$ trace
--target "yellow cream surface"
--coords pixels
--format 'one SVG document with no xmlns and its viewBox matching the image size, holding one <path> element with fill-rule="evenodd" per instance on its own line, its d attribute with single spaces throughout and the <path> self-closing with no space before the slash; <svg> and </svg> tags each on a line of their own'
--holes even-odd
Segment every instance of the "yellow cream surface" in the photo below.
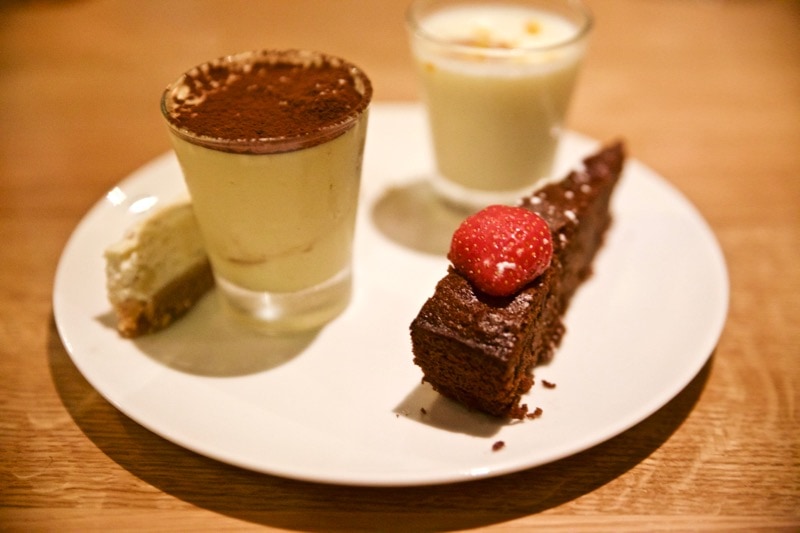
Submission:
<svg viewBox="0 0 800 533">
<path fill-rule="evenodd" d="M 349 267 L 360 179 L 361 155 L 366 129 L 366 117 L 362 117 L 352 128 L 333 140 L 310 148 L 275 154 L 243 154 L 219 151 L 192 144 L 172 135 L 173 145 L 181 165 L 215 275 L 250 291 L 292 292 L 321 283 Z"/>
<path fill-rule="evenodd" d="M 113 304 L 129 300 L 147 300 L 171 281 L 207 259 L 201 237 L 191 205 L 187 201 L 166 206 L 156 211 L 130 228 L 120 240 L 112 244 L 105 250 L 107 287 L 109 298 Z"/>
</svg>

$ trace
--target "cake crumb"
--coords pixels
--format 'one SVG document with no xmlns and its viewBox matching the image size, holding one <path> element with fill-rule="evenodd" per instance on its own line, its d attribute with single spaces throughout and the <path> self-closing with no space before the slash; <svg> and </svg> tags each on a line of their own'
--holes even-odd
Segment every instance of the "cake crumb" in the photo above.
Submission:
<svg viewBox="0 0 800 533">
<path fill-rule="evenodd" d="M 527 414 L 526 418 L 530 419 L 534 419 L 539 418 L 543 414 L 543 410 L 539 407 L 537 407 L 534 411 Z"/>
<path fill-rule="evenodd" d="M 504 441 L 500 440 L 495 442 L 492 446 L 492 451 L 496 452 L 497 451 L 501 450 L 505 445 Z"/>
<path fill-rule="evenodd" d="M 545 388 L 551 389 L 556 388 L 556 384 L 552 382 L 546 380 L 542 380 L 542 383 Z"/>
</svg>

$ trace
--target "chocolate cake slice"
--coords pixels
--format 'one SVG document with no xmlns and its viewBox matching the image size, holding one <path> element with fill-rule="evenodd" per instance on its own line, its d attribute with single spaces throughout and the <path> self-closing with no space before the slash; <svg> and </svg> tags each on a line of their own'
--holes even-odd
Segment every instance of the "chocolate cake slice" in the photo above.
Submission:
<svg viewBox="0 0 800 533">
<path fill-rule="evenodd" d="M 475 288 L 472 283 L 451 266 L 410 326 L 415 364 L 423 370 L 424 380 L 440 393 L 467 406 L 499 417 L 525 418 L 528 405 L 520 405 L 520 399 L 533 385 L 533 367 L 551 359 L 565 332 L 562 318 L 576 289 L 592 273 L 592 261 L 611 222 L 609 204 L 612 193 L 622 171 L 625 156 L 623 144 L 616 143 L 585 159 L 583 169 L 574 171 L 561 181 L 547 185 L 530 196 L 521 200 L 521 206 L 540 215 L 549 225 L 553 240 L 553 255 L 550 268 L 516 294 L 506 297 L 489 296 Z"/>
</svg>

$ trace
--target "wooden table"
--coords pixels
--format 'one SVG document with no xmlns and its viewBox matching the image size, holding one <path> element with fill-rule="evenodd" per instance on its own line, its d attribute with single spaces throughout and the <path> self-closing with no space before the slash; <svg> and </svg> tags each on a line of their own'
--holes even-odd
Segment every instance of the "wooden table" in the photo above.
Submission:
<svg viewBox="0 0 800 533">
<path fill-rule="evenodd" d="M 265 47 L 319 48 L 355 60 L 372 76 L 377 101 L 414 100 L 418 95 L 402 24 L 405 0 L 182 1 L 175 0 L 6 1 L 0 9 L 0 461 L 0 530 L 231 530 L 259 527 L 311 530 L 484 528 L 635 531 L 707 529 L 800 529 L 800 207 L 800 3 L 784 0 L 590 0 L 598 22 L 570 118 L 570 127 L 601 140 L 624 135 L 634 156 L 664 176 L 697 206 L 712 227 L 726 255 L 731 285 L 729 317 L 715 352 L 701 373 L 671 402 L 633 429 L 585 452 L 536 469 L 482 481 L 444 486 L 375 489 L 318 485 L 244 471 L 191 453 L 141 428 L 104 400 L 78 373 L 55 329 L 51 301 L 55 268 L 65 242 L 83 215 L 108 189 L 139 166 L 169 149 L 157 102 L 162 87 L 188 66 L 228 52 Z"/>
</svg>

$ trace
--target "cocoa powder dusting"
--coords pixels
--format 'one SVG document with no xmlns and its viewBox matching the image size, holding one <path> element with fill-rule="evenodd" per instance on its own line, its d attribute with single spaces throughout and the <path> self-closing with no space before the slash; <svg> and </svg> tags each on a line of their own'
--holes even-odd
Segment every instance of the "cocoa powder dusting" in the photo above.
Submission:
<svg viewBox="0 0 800 533">
<path fill-rule="evenodd" d="M 243 140 L 296 137 L 328 127 L 342 121 L 365 100 L 365 96 L 356 87 L 350 64 L 324 61 L 307 64 L 298 64 L 290 60 L 260 61 L 257 57 L 251 64 L 212 64 L 192 71 L 185 77 L 185 91 L 172 93 L 174 105 L 169 114 L 173 125 L 197 135 L 229 140 Z"/>
</svg>

